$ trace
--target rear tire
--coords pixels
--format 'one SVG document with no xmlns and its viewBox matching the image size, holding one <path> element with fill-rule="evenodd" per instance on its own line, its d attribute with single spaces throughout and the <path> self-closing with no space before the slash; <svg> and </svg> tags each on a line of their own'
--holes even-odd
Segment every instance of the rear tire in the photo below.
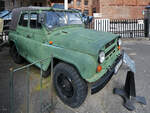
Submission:
<svg viewBox="0 0 150 113">
<path fill-rule="evenodd" d="M 75 68 L 68 64 L 62 63 L 60 63 L 56 65 L 54 69 L 54 75 L 53 80 L 54 86 L 56 90 L 56 92 L 62 101 L 69 106 L 73 108 L 76 108 L 80 106 L 84 101 L 87 95 L 88 90 L 87 83 L 82 79 L 78 73 Z"/>
<path fill-rule="evenodd" d="M 12 45 L 10 48 L 9 53 L 10 51 L 10 55 L 15 63 L 18 64 L 22 64 L 24 60 L 22 56 L 20 56 L 17 50 L 15 45 Z"/>
</svg>

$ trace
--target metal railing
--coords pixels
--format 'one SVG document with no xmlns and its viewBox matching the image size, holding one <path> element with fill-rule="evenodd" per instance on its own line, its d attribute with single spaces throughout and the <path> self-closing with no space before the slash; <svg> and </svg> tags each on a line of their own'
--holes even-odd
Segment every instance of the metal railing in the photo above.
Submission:
<svg viewBox="0 0 150 113">
<path fill-rule="evenodd" d="M 6 30 L 2 32 L 0 32 L 0 40 L 2 40 L 4 42 L 8 41 L 8 32 L 10 31 Z"/>
<path fill-rule="evenodd" d="M 53 80 L 53 56 L 51 55 L 50 57 L 40 60 L 25 66 L 15 69 L 11 68 L 10 71 L 10 113 L 32 113 L 43 113 L 46 111 L 51 112 L 53 109 L 55 104 L 54 100 L 55 96 L 54 97 Z M 44 62 L 51 57 L 51 75 L 48 79 L 47 77 L 47 81 L 46 88 L 44 84 L 45 84 L 45 80 L 43 83 L 43 76 L 42 78 L 43 70 L 42 70 Z M 34 77 L 32 71 L 31 73 L 31 68 L 34 68 L 33 64 L 34 65 L 38 63 L 40 63 L 40 78 L 38 78 L 37 75 L 35 76 Z M 23 71 L 26 70 L 26 74 L 24 76 L 21 72 L 22 71 Z M 18 71 L 19 73 L 18 75 L 17 73 Z M 21 73 L 21 76 L 20 74 Z"/>
<path fill-rule="evenodd" d="M 123 38 L 132 38 L 141 37 L 145 37 L 145 30 L 144 19 L 121 19 L 123 20 L 115 19 L 111 20 L 107 19 L 94 19 L 93 21 L 86 26 L 86 28 L 97 30 L 97 31 L 112 32 L 112 33 L 120 35 Z"/>
<path fill-rule="evenodd" d="M 9 30 L 9 26 L 6 21 L 5 21 L 2 19 L 0 19 L 0 47 L 2 47 L 7 41 L 8 43 L 8 36 Z"/>
<path fill-rule="evenodd" d="M 127 19 L 125 20 L 111 20 L 110 23 L 110 32 L 112 32 L 112 33 L 120 35 L 122 37 L 132 38 L 139 37 L 145 37 L 144 28 L 144 19 Z"/>
</svg>

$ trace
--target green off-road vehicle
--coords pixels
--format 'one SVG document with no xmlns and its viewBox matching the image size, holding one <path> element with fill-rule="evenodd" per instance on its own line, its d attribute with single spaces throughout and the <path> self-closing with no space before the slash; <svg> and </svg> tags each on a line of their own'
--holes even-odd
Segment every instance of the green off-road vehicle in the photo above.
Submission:
<svg viewBox="0 0 150 113">
<path fill-rule="evenodd" d="M 25 59 L 31 63 L 32 63 L 38 60 L 50 57 L 51 53 L 53 55 L 54 67 L 54 74 L 53 81 L 56 92 L 62 101 L 66 104 L 73 108 L 78 107 L 83 103 L 87 95 L 88 91 L 88 83 L 91 88 L 91 93 L 93 94 L 97 92 L 103 88 L 111 78 L 113 74 L 117 72 L 122 63 L 122 56 L 120 51 L 121 41 L 118 36 L 110 33 L 100 32 L 94 30 L 86 29 L 85 28 L 83 20 L 81 14 L 75 11 L 69 10 L 63 10 L 50 8 L 30 7 L 25 7 L 23 8 L 14 9 L 12 15 L 11 28 L 10 26 L 11 31 L 9 32 L 10 54 L 13 58 L 14 62 L 19 64 L 23 62 L 23 59 Z M 50 69 L 51 59 L 48 59 L 43 65 L 43 77 L 50 75 Z M 40 63 L 35 65 L 40 68 Z"/>
</svg>

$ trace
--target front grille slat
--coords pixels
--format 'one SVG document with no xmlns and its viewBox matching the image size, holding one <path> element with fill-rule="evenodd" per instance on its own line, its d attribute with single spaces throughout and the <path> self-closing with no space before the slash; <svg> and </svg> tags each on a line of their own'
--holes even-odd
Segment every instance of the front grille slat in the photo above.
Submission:
<svg viewBox="0 0 150 113">
<path fill-rule="evenodd" d="M 113 50 L 114 51 L 116 46 L 117 45 L 113 46 L 108 52 L 105 53 L 106 58 L 109 54 L 110 56 L 110 52 L 111 54 Z"/>
<path fill-rule="evenodd" d="M 115 40 L 117 39 L 113 39 L 113 40 L 109 42 L 105 45 L 105 49 L 107 49 L 109 47 L 114 43 L 115 43 Z"/>
<path fill-rule="evenodd" d="M 105 51 L 106 53 L 105 54 L 106 57 L 110 55 L 111 56 L 110 54 L 115 52 L 115 47 L 116 47 L 116 44 L 115 44 L 116 38 L 109 42 L 105 45 L 105 50 L 109 49 L 108 51 Z M 110 46 L 114 45 L 113 47 L 110 48 Z M 114 44 L 115 44 L 115 45 Z M 110 49 L 109 48 L 110 48 Z"/>
</svg>

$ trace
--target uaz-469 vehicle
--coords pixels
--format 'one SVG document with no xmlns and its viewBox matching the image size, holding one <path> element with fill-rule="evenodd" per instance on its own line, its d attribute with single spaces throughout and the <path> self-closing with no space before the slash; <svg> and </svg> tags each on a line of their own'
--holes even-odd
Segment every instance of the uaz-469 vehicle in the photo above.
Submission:
<svg viewBox="0 0 150 113">
<path fill-rule="evenodd" d="M 52 53 L 54 58 L 54 75 L 53 80 L 54 86 L 58 95 L 63 102 L 73 108 L 78 107 L 83 103 L 87 95 L 88 89 L 88 84 L 91 84 L 91 93 L 93 94 L 97 92 L 105 86 L 112 76 L 113 74 L 117 72 L 119 68 L 122 63 L 122 56 L 120 51 L 121 41 L 118 36 L 110 33 L 100 32 L 88 29 L 85 29 L 81 16 L 78 12 L 73 11 L 56 9 L 51 8 L 27 7 L 23 7 L 25 8 L 14 9 L 12 15 L 12 19 L 9 36 L 10 50 L 10 54 L 15 62 L 19 64 L 23 62 L 23 58 L 27 60 L 31 63 L 41 59 L 48 58 Z M 43 77 L 50 75 L 50 67 L 51 59 L 48 59 L 43 65 Z M 40 63 L 35 65 L 40 68 Z"/>
</svg>

